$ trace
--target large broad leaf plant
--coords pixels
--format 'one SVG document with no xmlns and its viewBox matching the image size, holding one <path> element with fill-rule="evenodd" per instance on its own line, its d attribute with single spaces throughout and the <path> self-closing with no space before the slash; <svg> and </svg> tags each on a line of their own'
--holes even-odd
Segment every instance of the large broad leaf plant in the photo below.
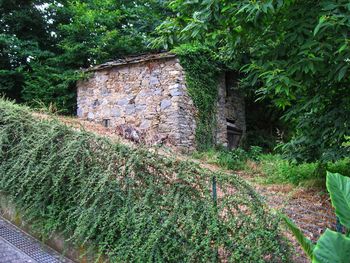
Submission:
<svg viewBox="0 0 350 263">
<path fill-rule="evenodd" d="M 313 263 L 325 263 L 329 262 L 336 263 L 343 263 L 350 262 L 350 178 L 337 173 L 333 173 L 327 172 L 327 178 L 326 185 L 330 195 L 332 204 L 335 209 L 336 214 L 340 222 L 347 230 L 345 234 L 336 232 L 328 229 L 322 234 L 316 244 L 313 244 L 312 241 L 305 237 L 301 231 L 289 218 L 284 217 L 285 222 L 294 235 L 301 246 Z"/>
</svg>

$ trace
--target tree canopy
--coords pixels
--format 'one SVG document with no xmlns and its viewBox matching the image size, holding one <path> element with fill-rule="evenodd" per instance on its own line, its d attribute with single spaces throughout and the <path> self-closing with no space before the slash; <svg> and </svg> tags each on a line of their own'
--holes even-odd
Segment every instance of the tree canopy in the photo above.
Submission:
<svg viewBox="0 0 350 263">
<path fill-rule="evenodd" d="M 167 8 L 162 1 L 153 0 L 149 1 L 123 1 L 103 0 L 69 1 L 65 0 L 19 1 L 4 0 L 0 2 L 0 22 L 1 26 L 0 39 L 0 72 L 1 76 L 0 85 L 0 92 L 5 93 L 8 97 L 34 105 L 41 103 L 48 104 L 52 103 L 60 110 L 66 113 L 73 113 L 75 105 L 75 81 L 81 77 L 80 69 L 115 58 L 130 54 L 149 51 L 149 44 L 153 31 L 164 19 L 167 14 Z"/>
<path fill-rule="evenodd" d="M 294 153 L 294 157 L 301 160 L 321 159 L 333 160 L 350 153 L 341 146 L 349 132 L 350 110 L 350 77 L 349 73 L 350 61 L 350 3 L 346 0 L 328 1 L 330 0 L 312 1 L 283 0 L 273 1 L 219 1 L 215 0 L 199 1 L 176 0 L 171 3 L 171 7 L 177 15 L 166 20 L 158 29 L 160 36 L 156 43 L 171 46 L 186 42 L 201 42 L 215 50 L 219 59 L 224 61 L 230 66 L 245 73 L 241 81 L 241 85 L 254 89 L 258 99 L 270 98 L 276 106 L 286 110 L 284 117 L 295 126 L 294 136 L 284 149 Z"/>
<path fill-rule="evenodd" d="M 316 1 L 282 0 L 237 1 L 223 0 L 143 0 L 125 1 L 103 0 L 29 0 L 1 0 L 0 8 L 0 92 L 11 98 L 34 105 L 39 101 L 48 104 L 53 103 L 60 111 L 73 114 L 75 105 L 75 81 L 81 77 L 80 69 L 125 55 L 163 49 L 170 50 L 184 44 L 188 46 L 202 46 L 214 53 L 217 60 L 226 67 L 241 72 L 240 85 L 255 94 L 255 99 L 271 101 L 273 106 L 282 110 L 284 119 L 292 128 L 292 138 L 281 148 L 295 159 L 303 161 L 320 160 L 336 160 L 349 154 L 349 147 L 344 146 L 350 133 L 350 74 L 350 5 L 348 0 L 322 0 Z"/>
</svg>

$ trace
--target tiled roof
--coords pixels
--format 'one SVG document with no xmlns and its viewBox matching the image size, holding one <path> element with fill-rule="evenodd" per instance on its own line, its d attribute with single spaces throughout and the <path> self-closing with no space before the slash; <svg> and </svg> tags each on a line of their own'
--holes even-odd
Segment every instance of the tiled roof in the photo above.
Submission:
<svg viewBox="0 0 350 263">
<path fill-rule="evenodd" d="M 87 71 L 96 71 L 118 66 L 130 64 L 135 64 L 140 63 L 146 61 L 159 60 L 161 59 L 172 58 L 176 57 L 176 55 L 172 53 L 168 52 L 165 52 L 161 53 L 149 54 L 145 54 L 134 56 L 130 56 L 123 58 L 107 62 L 87 69 Z"/>
</svg>

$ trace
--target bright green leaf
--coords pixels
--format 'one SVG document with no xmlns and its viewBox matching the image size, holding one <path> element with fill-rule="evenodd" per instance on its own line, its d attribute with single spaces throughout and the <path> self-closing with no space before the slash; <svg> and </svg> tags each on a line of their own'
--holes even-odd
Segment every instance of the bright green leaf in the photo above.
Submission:
<svg viewBox="0 0 350 263">
<path fill-rule="evenodd" d="M 338 173 L 333 173 L 327 172 L 327 176 L 326 185 L 331 197 L 332 204 L 336 211 L 337 216 L 338 216 L 341 223 L 350 230 L 350 178 L 343 176 Z"/>
<path fill-rule="evenodd" d="M 326 20 L 326 17 L 325 16 L 321 16 L 319 20 L 319 22 L 315 28 L 314 31 L 314 36 L 318 33 L 320 29 L 323 25 Z"/>
<path fill-rule="evenodd" d="M 283 215 L 282 217 L 288 227 L 291 231 L 306 254 L 311 260 L 313 253 L 314 245 L 302 232 L 288 217 Z"/>
<path fill-rule="evenodd" d="M 341 53 L 347 48 L 348 44 L 346 43 L 344 44 L 339 48 L 338 53 Z"/>
<path fill-rule="evenodd" d="M 313 252 L 313 258 L 312 263 L 346 263 L 350 261 L 350 238 L 347 238 L 346 236 L 328 229 L 327 229 L 323 235 L 319 239 L 315 248 Z"/>
<path fill-rule="evenodd" d="M 344 68 L 343 66 L 339 72 L 338 77 L 338 81 L 341 81 L 344 77 L 347 71 L 348 67 L 349 66 L 344 66 Z"/>
</svg>

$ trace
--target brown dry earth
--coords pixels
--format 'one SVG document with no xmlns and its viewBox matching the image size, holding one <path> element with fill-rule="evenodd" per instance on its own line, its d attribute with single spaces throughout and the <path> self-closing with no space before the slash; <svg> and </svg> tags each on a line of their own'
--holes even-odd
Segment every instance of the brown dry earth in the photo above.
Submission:
<svg viewBox="0 0 350 263">
<path fill-rule="evenodd" d="M 319 189 L 296 187 L 292 185 L 285 184 L 281 185 L 273 184 L 268 185 L 262 184 L 256 182 L 256 176 L 265 176 L 260 174 L 251 174 L 244 172 L 236 171 L 234 173 L 245 179 L 255 188 L 257 192 L 261 194 L 271 209 L 274 209 L 284 213 L 296 223 L 306 236 L 310 238 L 312 241 L 316 241 L 326 228 L 335 229 L 336 221 L 335 215 L 330 202 L 329 195 Z M 101 125 L 87 121 L 79 120 L 74 118 L 58 117 L 62 122 L 79 130 L 84 130 L 96 133 L 103 136 L 106 136 L 118 142 L 135 147 L 136 145 L 128 140 L 116 134 L 114 130 L 106 128 Z M 158 153 L 168 156 L 175 157 L 180 160 L 190 160 L 198 163 L 204 168 L 214 171 L 219 171 L 232 174 L 232 171 L 225 171 L 215 165 L 209 164 L 196 160 L 194 160 L 187 156 L 176 153 L 170 148 L 165 148 L 161 150 L 157 150 Z M 283 228 L 285 236 L 292 242 L 295 252 L 293 255 L 293 262 L 298 263 L 304 263 L 309 262 L 305 254 L 301 249 L 292 235 L 287 229 Z M 40 114 L 41 117 L 46 118 L 44 114 Z"/>
<path fill-rule="evenodd" d="M 262 195 L 270 207 L 283 213 L 293 220 L 296 224 L 308 238 L 315 242 L 326 229 L 329 228 L 334 230 L 336 226 L 336 219 L 335 214 L 330 202 L 329 195 L 323 192 L 319 189 L 296 187 L 292 185 L 279 185 L 275 184 L 271 185 L 263 185 L 252 182 L 251 176 L 243 173 L 238 173 L 249 180 L 258 193 Z M 284 233 L 288 240 L 292 242 L 295 252 L 293 255 L 293 262 L 300 263 L 310 262 L 291 233 L 284 227 Z"/>
</svg>

